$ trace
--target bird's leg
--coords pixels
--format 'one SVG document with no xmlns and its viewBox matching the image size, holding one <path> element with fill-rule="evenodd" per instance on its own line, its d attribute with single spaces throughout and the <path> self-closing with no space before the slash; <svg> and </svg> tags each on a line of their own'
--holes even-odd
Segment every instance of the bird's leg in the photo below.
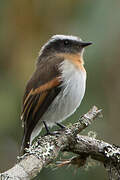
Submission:
<svg viewBox="0 0 120 180">
<path fill-rule="evenodd" d="M 56 126 L 57 124 L 61 129 L 65 129 L 66 128 L 63 124 L 56 122 Z"/>
<path fill-rule="evenodd" d="M 43 123 L 47 132 L 47 135 L 50 134 L 50 131 L 45 121 L 43 121 Z"/>
<path fill-rule="evenodd" d="M 45 121 L 43 121 L 43 123 L 47 132 L 45 135 L 45 136 L 50 135 L 55 135 L 60 133 L 58 132 L 50 132 L 50 131 Z"/>
</svg>

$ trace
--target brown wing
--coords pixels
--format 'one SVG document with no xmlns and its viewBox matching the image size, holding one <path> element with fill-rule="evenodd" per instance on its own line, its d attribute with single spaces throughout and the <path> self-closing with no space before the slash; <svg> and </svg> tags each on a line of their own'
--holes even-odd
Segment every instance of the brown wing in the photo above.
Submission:
<svg viewBox="0 0 120 180">
<path fill-rule="evenodd" d="M 61 88 L 59 85 L 61 84 L 60 76 L 60 72 L 58 68 L 58 64 L 62 62 L 62 59 L 60 59 L 54 58 L 56 59 L 51 59 L 52 61 L 53 62 L 47 61 L 39 63 L 35 72 L 31 78 L 30 81 L 28 81 L 23 99 L 23 108 L 21 118 L 23 120 L 24 128 L 24 133 L 23 142 L 22 144 L 23 148 L 27 147 L 30 139 L 31 134 L 34 128 L 42 116 L 46 111 L 54 99 L 58 94 L 60 92 Z"/>
</svg>

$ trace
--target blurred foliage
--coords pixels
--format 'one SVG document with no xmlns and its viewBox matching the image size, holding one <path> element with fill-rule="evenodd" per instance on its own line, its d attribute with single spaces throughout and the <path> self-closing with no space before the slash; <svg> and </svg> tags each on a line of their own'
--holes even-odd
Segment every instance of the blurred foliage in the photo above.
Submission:
<svg viewBox="0 0 120 180">
<path fill-rule="evenodd" d="M 119 109 L 120 105 L 120 84 L 119 80 L 120 72 L 120 46 L 119 48 L 120 40 L 120 1 L 104 0 L 99 1 L 97 0 L 75 0 L 77 1 L 69 0 L 54 0 L 50 1 L 44 0 L 23 0 L 19 1 L 11 0 L 13 1 L 5 0 L 7 1 L 0 0 L 0 57 L 0 107 L 0 163 L 0 171 L 3 171 L 11 167 L 16 161 L 16 157 L 19 153 L 20 146 L 21 142 L 22 132 L 20 117 L 21 105 L 25 84 L 34 69 L 34 65 L 40 48 L 53 34 L 69 34 L 76 35 L 85 40 L 90 40 L 94 42 L 93 46 L 92 46 L 87 49 L 84 57 L 85 61 L 85 65 L 88 74 L 87 83 L 87 90 L 83 101 L 80 107 L 74 115 L 70 118 L 65 123 L 74 119 L 76 119 L 90 108 L 94 104 L 103 109 L 104 118 L 103 120 L 99 120 L 83 133 L 86 134 L 90 130 L 96 131 L 98 135 L 98 138 L 103 139 L 111 143 L 119 144 L 120 134 L 120 119 L 119 121 L 120 111 Z M 58 180 L 62 178 L 71 180 L 76 179 L 99 179 L 108 179 L 102 165 L 100 166 L 94 167 L 87 171 L 79 168 L 75 174 L 73 168 L 68 169 L 64 168 L 58 169 L 54 171 L 48 168 L 43 170 L 40 178 L 46 180 L 52 178 L 53 180 L 57 178 Z"/>
</svg>

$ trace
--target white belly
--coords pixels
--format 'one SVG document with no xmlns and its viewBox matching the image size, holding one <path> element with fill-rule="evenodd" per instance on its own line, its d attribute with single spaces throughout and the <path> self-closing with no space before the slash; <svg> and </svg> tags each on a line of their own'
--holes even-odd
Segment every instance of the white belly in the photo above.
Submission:
<svg viewBox="0 0 120 180">
<path fill-rule="evenodd" d="M 58 96 L 55 99 L 46 112 L 42 117 L 34 129 L 32 133 L 32 137 L 31 141 L 35 137 L 40 133 L 42 124 L 40 123 L 43 121 L 45 121 L 47 125 L 52 127 L 55 123 L 56 122 L 60 122 L 64 120 L 68 117 L 74 113 L 79 106 L 83 98 L 85 92 L 86 82 L 86 72 L 78 69 L 71 63 L 67 60 L 61 65 L 60 69 L 62 70 L 62 76 L 64 84 L 62 84 L 62 89 Z"/>
</svg>

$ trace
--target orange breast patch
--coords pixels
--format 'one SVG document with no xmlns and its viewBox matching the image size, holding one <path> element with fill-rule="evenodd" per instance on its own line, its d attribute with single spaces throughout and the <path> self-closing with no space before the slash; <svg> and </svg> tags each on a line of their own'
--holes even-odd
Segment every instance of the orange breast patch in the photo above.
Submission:
<svg viewBox="0 0 120 180">
<path fill-rule="evenodd" d="M 63 58 L 68 60 L 75 65 L 75 67 L 83 71 L 85 71 L 84 65 L 84 61 L 82 57 L 81 58 L 80 54 L 71 54 L 65 53 L 67 54 L 64 53 L 59 54 L 57 55 L 60 56 L 65 57 Z"/>
</svg>

